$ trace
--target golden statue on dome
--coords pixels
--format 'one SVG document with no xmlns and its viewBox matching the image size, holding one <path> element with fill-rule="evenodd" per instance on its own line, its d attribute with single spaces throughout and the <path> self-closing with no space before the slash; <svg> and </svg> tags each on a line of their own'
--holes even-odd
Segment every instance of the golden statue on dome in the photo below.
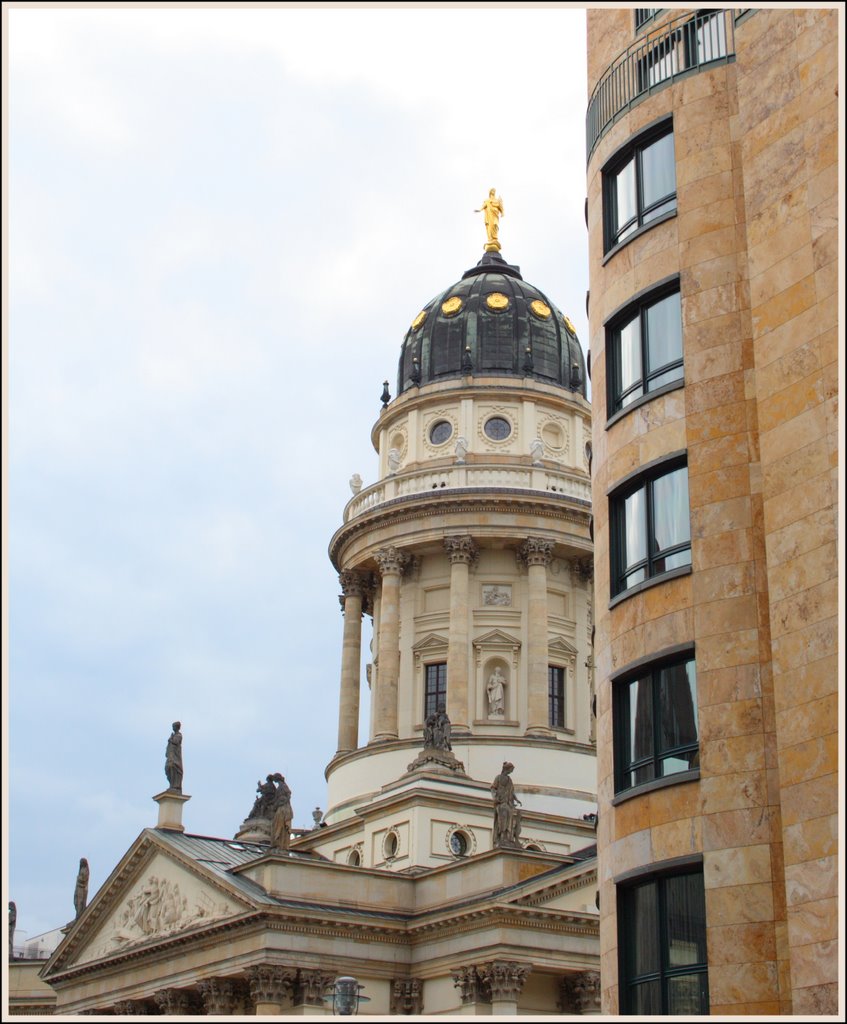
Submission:
<svg viewBox="0 0 847 1024">
<path fill-rule="evenodd" d="M 487 235 L 487 241 L 484 247 L 484 251 L 500 251 L 501 247 L 498 238 L 500 217 L 504 215 L 504 210 L 502 198 L 496 196 L 496 189 L 491 187 L 488 198 L 483 203 L 481 207 L 473 212 L 484 212 L 484 218 Z"/>
</svg>

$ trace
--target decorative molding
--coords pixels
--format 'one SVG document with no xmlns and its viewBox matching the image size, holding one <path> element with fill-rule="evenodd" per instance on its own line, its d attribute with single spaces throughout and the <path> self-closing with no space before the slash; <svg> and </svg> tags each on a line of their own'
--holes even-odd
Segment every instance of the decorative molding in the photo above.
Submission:
<svg viewBox="0 0 847 1024">
<path fill-rule="evenodd" d="M 479 407 L 477 423 L 477 433 L 483 448 L 489 451 L 499 451 L 511 444 L 516 444 L 519 440 L 519 419 L 520 411 L 511 406 L 498 405 L 486 406 Z M 493 417 L 499 417 L 505 420 L 510 424 L 511 430 L 508 436 L 500 440 L 496 440 L 488 436 L 485 432 L 485 423 Z"/>
<path fill-rule="evenodd" d="M 512 607 L 512 584 L 482 584 L 482 603 L 483 607 Z"/>
<path fill-rule="evenodd" d="M 156 1008 L 150 1005 L 149 1001 L 145 1000 L 122 1000 L 117 1002 L 112 1006 L 115 1014 L 120 1016 L 137 1015 L 150 1015 L 156 1012 Z M 87 1011 L 93 1013 L 97 1011 Z"/>
<path fill-rule="evenodd" d="M 306 1006 L 325 1007 L 324 996 L 334 981 L 334 976 L 317 970 L 300 969 L 297 973 L 293 1001 L 295 1006 Z"/>
<path fill-rule="evenodd" d="M 394 546 L 386 546 L 376 551 L 374 557 L 379 569 L 380 574 L 384 577 L 388 574 L 392 574 L 401 575 L 409 560 L 409 554 Z"/>
<path fill-rule="evenodd" d="M 246 1011 L 250 996 L 249 984 L 242 978 L 216 978 L 201 980 L 199 987 L 207 1015 L 231 1015 Z"/>
<path fill-rule="evenodd" d="M 459 990 L 460 998 L 463 1006 L 471 1005 L 477 1002 L 486 1002 L 490 1001 L 487 990 L 487 985 L 474 964 L 457 968 L 452 973 L 454 986 Z"/>
<path fill-rule="evenodd" d="M 518 549 L 519 560 L 528 567 L 535 565 L 549 566 L 552 561 L 555 541 L 546 538 L 536 537 L 528 537 Z"/>
<path fill-rule="evenodd" d="M 472 646 L 475 652 L 476 667 L 481 667 L 485 656 L 496 652 L 502 656 L 509 652 L 511 656 L 512 668 L 517 669 L 521 642 L 519 638 L 510 635 L 499 629 L 495 629 L 473 640 Z"/>
<path fill-rule="evenodd" d="M 392 981 L 390 1015 L 420 1015 L 423 1011 L 423 985 L 419 979 L 396 979 Z"/>
<path fill-rule="evenodd" d="M 599 1014 L 601 1009 L 601 989 L 600 972 L 592 970 L 587 970 L 582 972 L 565 975 L 560 982 L 560 997 L 557 1006 L 564 1013 L 588 1014 L 592 1013 Z"/>
<path fill-rule="evenodd" d="M 259 1003 L 275 1003 L 280 1005 L 291 995 L 296 978 L 296 969 L 272 965 L 260 965 L 250 969 L 248 977 L 251 998 L 254 1004 Z"/>
<path fill-rule="evenodd" d="M 443 544 L 449 560 L 451 564 L 459 563 L 470 564 L 478 558 L 479 550 L 471 535 L 454 535 L 444 537 Z"/>
<path fill-rule="evenodd" d="M 357 596 L 362 598 L 364 603 L 364 597 L 372 588 L 371 574 L 361 571 L 348 569 L 342 571 L 339 575 L 339 582 L 342 589 L 342 607 L 343 605 L 343 598 L 350 596 Z"/>
<path fill-rule="evenodd" d="M 531 971 L 531 966 L 521 964 L 515 961 L 498 961 L 487 962 L 477 967 L 478 974 L 488 984 L 492 1001 L 511 1001 L 516 1002 Z"/>
<path fill-rule="evenodd" d="M 153 997 L 155 1003 L 161 1015 L 171 1015 L 186 1016 L 193 1015 L 202 1010 L 198 996 L 194 990 L 173 988 L 168 988 L 156 992 Z"/>
<path fill-rule="evenodd" d="M 427 414 L 423 426 L 423 442 L 426 448 L 433 454 L 445 454 L 448 450 L 448 444 L 451 439 L 455 439 L 458 433 L 458 421 L 453 412 L 442 409 Z M 430 432 L 435 423 L 444 420 L 451 424 L 452 428 L 451 434 L 441 444 L 435 445 L 430 439 Z"/>
</svg>

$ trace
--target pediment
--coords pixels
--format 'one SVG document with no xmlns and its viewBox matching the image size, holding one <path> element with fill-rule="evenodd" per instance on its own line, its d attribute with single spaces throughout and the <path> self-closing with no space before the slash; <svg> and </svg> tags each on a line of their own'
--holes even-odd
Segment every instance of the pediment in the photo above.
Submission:
<svg viewBox="0 0 847 1024">
<path fill-rule="evenodd" d="M 596 906 L 597 880 L 596 866 L 586 866 L 554 883 L 541 886 L 536 890 L 523 891 L 515 902 L 523 906 L 529 906 L 567 913 L 586 914 L 592 916 L 599 916 Z"/>
<path fill-rule="evenodd" d="M 148 830 L 131 848 L 78 921 L 74 923 L 48 965 L 47 975 L 118 955 L 146 944 L 154 944 L 204 928 L 210 924 L 240 915 L 254 908 L 249 899 L 241 898 L 228 888 L 226 881 L 198 863 L 182 860 L 151 837 Z"/>
<path fill-rule="evenodd" d="M 448 639 L 437 634 L 431 633 L 425 636 L 411 647 L 413 651 L 417 656 L 425 653 L 444 650 L 448 647 Z"/>
<path fill-rule="evenodd" d="M 510 649 L 515 648 L 520 648 L 521 644 L 521 640 L 499 629 L 494 629 L 487 633 L 474 639 L 472 644 L 477 648 L 490 648 L 505 647 Z"/>
<path fill-rule="evenodd" d="M 568 659 L 575 659 L 578 653 L 577 649 L 563 637 L 559 636 L 549 641 L 548 648 L 549 652 Z"/>
</svg>

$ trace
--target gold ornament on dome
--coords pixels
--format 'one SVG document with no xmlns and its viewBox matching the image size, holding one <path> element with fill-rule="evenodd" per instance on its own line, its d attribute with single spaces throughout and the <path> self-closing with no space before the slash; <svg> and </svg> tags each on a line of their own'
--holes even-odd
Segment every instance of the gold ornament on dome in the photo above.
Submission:
<svg viewBox="0 0 847 1024">
<path fill-rule="evenodd" d="M 483 251 L 499 251 L 501 247 L 499 240 L 499 218 L 505 214 L 502 199 L 496 196 L 496 189 L 491 187 L 488 197 L 475 212 L 483 212 L 487 239 Z"/>
<path fill-rule="evenodd" d="M 463 304 L 461 298 L 457 296 L 452 296 L 443 302 L 441 308 L 443 314 L 449 316 L 456 314 L 461 309 Z"/>
<path fill-rule="evenodd" d="M 540 300 L 533 300 L 530 305 L 532 312 L 541 319 L 546 319 L 550 317 L 551 313 L 551 309 L 547 304 Z"/>
<path fill-rule="evenodd" d="M 573 324 L 569 318 L 563 314 L 563 321 L 568 332 L 574 336 L 576 336 L 575 328 Z"/>
<path fill-rule="evenodd" d="M 489 308 L 493 310 L 503 310 L 507 308 L 509 304 L 509 298 L 500 292 L 494 292 L 487 295 L 486 302 Z"/>
<path fill-rule="evenodd" d="M 424 322 L 427 315 L 426 311 L 421 311 L 415 318 L 411 325 L 412 330 L 417 330 Z"/>
</svg>

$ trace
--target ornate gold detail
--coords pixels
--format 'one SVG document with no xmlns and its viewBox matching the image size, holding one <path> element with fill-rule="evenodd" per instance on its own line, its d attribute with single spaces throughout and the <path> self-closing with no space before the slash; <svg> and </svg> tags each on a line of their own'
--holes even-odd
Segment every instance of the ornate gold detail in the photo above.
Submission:
<svg viewBox="0 0 847 1024">
<path fill-rule="evenodd" d="M 490 188 L 488 197 L 475 212 L 483 212 L 487 237 L 487 241 L 484 247 L 484 251 L 499 251 L 501 247 L 499 240 L 499 218 L 504 215 L 504 209 L 502 198 L 496 196 L 496 188 Z"/>
<path fill-rule="evenodd" d="M 565 326 L 568 331 L 571 335 L 576 336 L 575 327 L 571 321 L 564 313 L 562 318 Z"/>
<path fill-rule="evenodd" d="M 411 326 L 412 330 L 417 330 L 423 324 L 425 320 L 427 315 L 427 311 L 423 310 L 416 316 L 412 322 Z"/>
<path fill-rule="evenodd" d="M 458 296 L 452 296 L 443 302 L 441 308 L 443 314 L 447 316 L 452 316 L 459 312 L 463 304 L 462 299 Z"/>
<path fill-rule="evenodd" d="M 541 319 L 548 319 L 551 315 L 551 309 L 547 304 L 540 300 L 536 299 L 531 302 L 530 307 L 533 313 Z"/>
<path fill-rule="evenodd" d="M 486 299 L 486 303 L 490 309 L 500 311 L 505 309 L 509 306 L 509 301 L 508 297 L 501 293 L 497 292 L 493 292 L 488 295 Z"/>
</svg>

